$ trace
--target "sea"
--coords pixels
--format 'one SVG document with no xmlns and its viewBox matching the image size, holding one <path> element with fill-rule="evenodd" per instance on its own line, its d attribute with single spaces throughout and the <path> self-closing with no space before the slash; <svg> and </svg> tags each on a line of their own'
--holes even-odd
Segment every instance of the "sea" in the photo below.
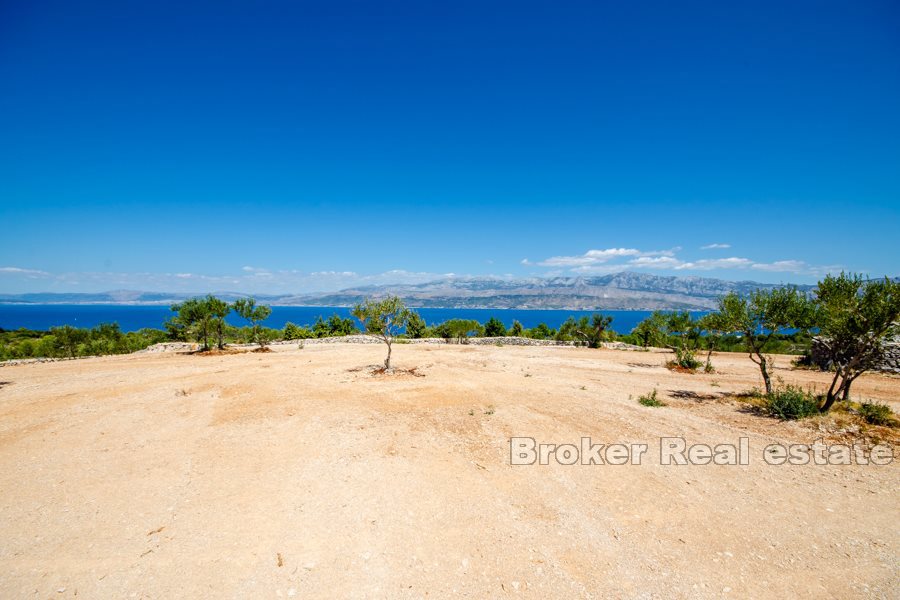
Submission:
<svg viewBox="0 0 900 600">
<path fill-rule="evenodd" d="M 53 326 L 70 325 L 89 329 L 101 323 L 117 323 L 121 329 L 126 332 L 147 328 L 162 328 L 164 322 L 174 314 L 168 306 L 153 305 L 67 304 L 0 304 L 0 329 L 9 330 L 23 328 L 35 330 L 46 330 Z M 584 311 L 562 310 L 495 309 L 441 308 L 418 308 L 417 311 L 430 326 L 451 319 L 472 319 L 483 323 L 493 316 L 499 319 L 509 328 L 516 319 L 527 329 L 543 323 L 555 329 L 571 316 L 578 318 L 600 312 L 613 317 L 611 328 L 619 334 L 629 333 L 638 323 L 651 314 L 651 311 Z M 272 306 L 272 316 L 263 323 L 266 327 L 283 328 L 288 321 L 298 325 L 312 325 L 319 316 L 326 318 L 336 313 L 344 318 L 351 316 L 349 307 Z M 232 313 L 226 320 L 236 326 L 248 325 L 246 321 Z M 705 314 L 698 311 L 695 316 Z"/>
</svg>

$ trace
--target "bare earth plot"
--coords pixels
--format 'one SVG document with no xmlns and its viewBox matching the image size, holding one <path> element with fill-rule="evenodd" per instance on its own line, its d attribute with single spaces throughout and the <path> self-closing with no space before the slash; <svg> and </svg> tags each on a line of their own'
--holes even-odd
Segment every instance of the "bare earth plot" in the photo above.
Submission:
<svg viewBox="0 0 900 600">
<path fill-rule="evenodd" d="M 778 423 L 716 398 L 760 385 L 756 368 L 744 355 L 716 355 L 716 375 L 674 374 L 662 368 L 664 354 L 564 348 L 397 345 L 393 354 L 398 367 L 417 367 L 420 375 L 374 376 L 364 368 L 383 360 L 383 346 L 335 344 L 222 356 L 136 355 L 0 368 L 0 597 L 83 598 L 264 597 L 520 597 L 542 598 L 899 597 L 898 465 L 771 466 L 761 458 L 768 443 L 812 442 L 822 434 L 809 424 Z M 547 443 L 647 443 L 650 448 L 641 465 L 510 466 L 509 437 L 528 436 Z M 749 437 L 750 465 L 659 465 L 659 438 L 677 436 L 690 443 L 733 444 Z M 853 394 L 892 402 L 900 398 L 900 379 L 868 374 L 856 382 Z M 823 383 L 826 374 L 790 370 L 784 356 L 776 373 L 789 382 Z M 655 388 L 668 407 L 648 409 L 633 399 Z"/>
</svg>

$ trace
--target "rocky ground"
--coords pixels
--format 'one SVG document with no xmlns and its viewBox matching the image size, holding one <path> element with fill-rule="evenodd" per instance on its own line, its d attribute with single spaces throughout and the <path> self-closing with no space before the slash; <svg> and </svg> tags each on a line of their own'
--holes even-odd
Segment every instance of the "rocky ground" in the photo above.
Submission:
<svg viewBox="0 0 900 600">
<path fill-rule="evenodd" d="M 397 344 L 393 350 L 396 367 L 416 370 L 376 376 L 371 368 L 384 360 L 382 344 L 290 344 L 269 352 L 205 356 L 166 352 L 3 367 L 0 378 L 0 597 L 170 598 L 175 597 L 466 597 L 597 598 L 898 597 L 900 544 L 897 464 L 773 466 L 762 459 L 766 445 L 851 440 L 858 431 L 836 430 L 828 420 L 785 424 L 756 414 L 728 396 L 759 385 L 758 372 L 745 355 L 715 355 L 716 375 L 673 373 L 662 367 L 666 353 L 604 349 Z M 510 438 L 519 435 L 554 444 L 578 444 L 583 436 L 604 444 L 648 444 L 642 464 L 511 466 Z M 660 465 L 660 438 L 681 437 L 689 444 L 748 444 L 747 465 Z M 874 374 L 858 379 L 853 394 L 899 405 L 900 377 Z M 806 386 L 823 386 L 827 373 L 789 369 L 789 357 L 778 357 L 777 377 Z M 642 407 L 635 398 L 655 388 L 667 407 Z"/>
</svg>

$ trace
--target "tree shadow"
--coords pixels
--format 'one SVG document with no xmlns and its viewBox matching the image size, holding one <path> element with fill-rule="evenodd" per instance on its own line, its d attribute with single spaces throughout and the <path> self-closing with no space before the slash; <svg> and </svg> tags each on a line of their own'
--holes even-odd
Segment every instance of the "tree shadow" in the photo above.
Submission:
<svg viewBox="0 0 900 600">
<path fill-rule="evenodd" d="M 0 389 L 11 384 L 13 382 L 7 381 L 0 381 Z"/>
<path fill-rule="evenodd" d="M 364 372 L 374 377 L 387 376 L 402 376 L 425 377 L 425 374 L 419 371 L 419 367 L 405 368 L 394 367 L 387 369 L 382 365 L 367 365 L 365 366 L 360 366 L 347 369 L 348 373 L 357 373 Z"/>
<path fill-rule="evenodd" d="M 699 402 L 720 400 L 727 396 L 725 393 L 701 393 L 690 390 L 669 390 L 669 394 L 674 398 Z"/>
<path fill-rule="evenodd" d="M 737 408 L 737 412 L 763 417 L 768 417 L 770 416 L 767 411 L 763 407 L 756 404 L 751 403 L 747 402 L 741 402 Z"/>
</svg>

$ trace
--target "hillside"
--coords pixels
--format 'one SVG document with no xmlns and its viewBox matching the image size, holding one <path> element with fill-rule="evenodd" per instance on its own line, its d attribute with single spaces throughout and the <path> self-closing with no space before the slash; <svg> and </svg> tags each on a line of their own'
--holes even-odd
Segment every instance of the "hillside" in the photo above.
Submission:
<svg viewBox="0 0 900 600">
<path fill-rule="evenodd" d="M 453 277 L 420 284 L 405 284 L 355 287 L 333 292 L 303 293 L 288 295 L 255 295 L 259 301 L 277 305 L 310 306 L 350 306 L 367 296 L 400 295 L 409 305 L 417 307 L 550 309 L 583 310 L 628 310 L 683 309 L 700 310 L 713 308 L 718 297 L 732 291 L 744 294 L 758 288 L 770 288 L 778 286 L 750 281 L 735 282 L 712 278 L 661 276 L 629 272 L 596 277 L 571 277 L 512 279 L 485 277 Z M 64 294 L 42 293 L 15 295 L 0 295 L 0 302 L 31 303 L 56 303 L 165 304 L 180 301 L 194 294 L 124 291 L 91 294 L 68 293 Z M 246 295 L 234 292 L 216 292 L 227 300 Z M 804 285 L 799 287 L 810 292 L 815 286 Z"/>
</svg>

